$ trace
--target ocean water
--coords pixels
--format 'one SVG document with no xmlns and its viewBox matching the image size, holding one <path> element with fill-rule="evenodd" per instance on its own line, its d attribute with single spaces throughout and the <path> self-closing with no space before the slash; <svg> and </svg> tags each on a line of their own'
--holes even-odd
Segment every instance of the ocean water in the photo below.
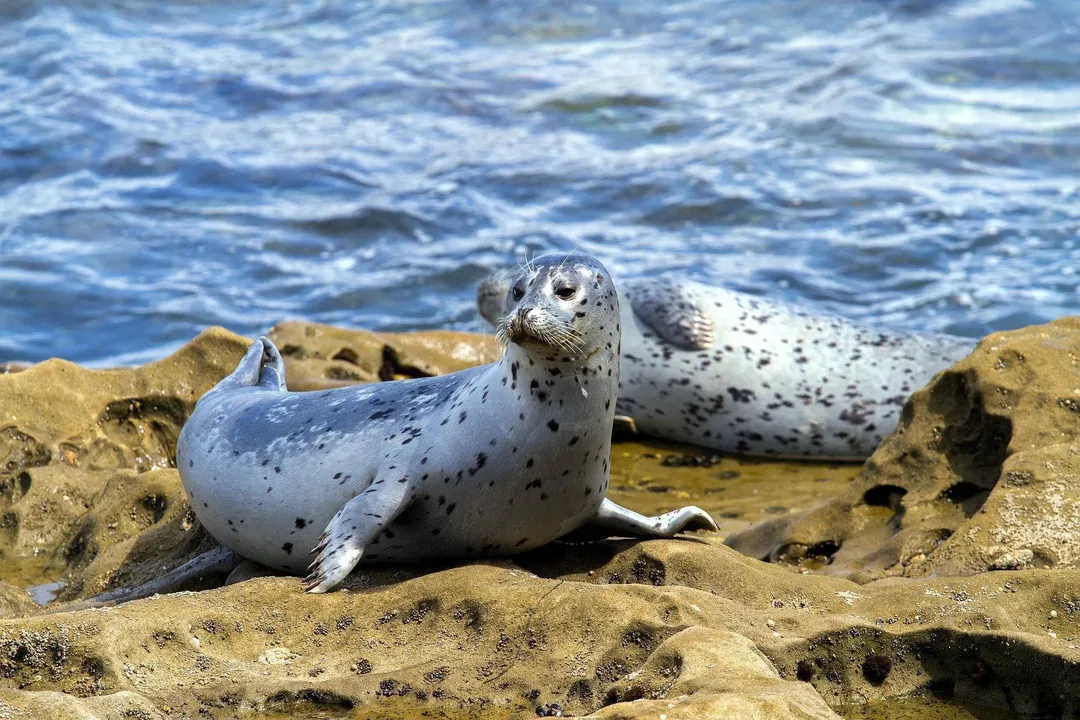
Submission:
<svg viewBox="0 0 1080 720">
<path fill-rule="evenodd" d="M 796 0 L 660 1 L 344 0 L 7 0 L 0 4 L 0 360 L 38 360 L 54 355 L 96 365 L 134 363 L 161 356 L 212 324 L 252 335 L 287 317 L 377 329 L 483 328 L 473 309 L 474 284 L 491 271 L 539 251 L 584 248 L 625 278 L 675 273 L 900 328 L 979 335 L 1077 312 L 1080 304 L 1080 15 L 1073 0 Z"/>
</svg>

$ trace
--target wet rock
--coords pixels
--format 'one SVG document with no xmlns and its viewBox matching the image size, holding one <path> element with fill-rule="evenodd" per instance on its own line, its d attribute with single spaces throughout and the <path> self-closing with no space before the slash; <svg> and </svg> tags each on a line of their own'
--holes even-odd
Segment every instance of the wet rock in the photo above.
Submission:
<svg viewBox="0 0 1080 720">
<path fill-rule="evenodd" d="M 698 454 L 682 454 L 680 455 L 668 455 L 662 460 L 662 465 L 666 467 L 712 467 L 721 461 L 722 456 L 713 454 L 706 455 Z"/>
<path fill-rule="evenodd" d="M 1080 318 L 1067 318 L 1044 325 L 990 335 L 965 359 L 937 376 L 926 388 L 915 393 L 905 407 L 897 430 L 884 441 L 846 491 L 817 507 L 771 520 L 728 537 L 731 546 L 755 557 L 799 566 L 814 548 L 830 550 L 809 566 L 862 582 L 884 576 L 968 575 L 994 569 L 1029 567 L 1080 568 L 1080 452 Z"/>
</svg>

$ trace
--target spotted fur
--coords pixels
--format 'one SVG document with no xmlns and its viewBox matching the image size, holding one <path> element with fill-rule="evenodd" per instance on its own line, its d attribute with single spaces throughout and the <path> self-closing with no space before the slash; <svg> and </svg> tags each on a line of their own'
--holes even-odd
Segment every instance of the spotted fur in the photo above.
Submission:
<svg viewBox="0 0 1080 720">
<path fill-rule="evenodd" d="M 693 507 L 662 518 L 643 518 L 605 500 L 609 474 L 610 437 L 619 379 L 620 318 L 618 298 L 604 266 L 587 255 L 542 257 L 516 274 L 503 332 L 509 343 L 499 362 L 444 376 L 304 393 L 287 393 L 280 354 L 266 338 L 253 345 L 235 372 L 201 398 L 178 439 L 177 460 L 185 490 L 198 519 L 213 536 L 241 556 L 293 573 L 309 568 L 308 590 L 322 593 L 339 583 L 358 562 L 410 562 L 439 558 L 516 554 L 538 547 L 591 521 L 613 530 L 649 536 L 670 535 L 686 527 L 715 527 L 707 515 Z"/>
<path fill-rule="evenodd" d="M 640 433 L 744 455 L 864 460 L 896 425 L 907 397 L 941 370 L 965 356 L 975 346 L 972 340 L 944 335 L 896 333 L 863 326 L 836 316 L 812 313 L 793 306 L 690 281 L 648 280 L 621 285 L 622 351 L 617 413 L 630 419 Z M 478 307 L 486 319 L 497 322 L 501 308 L 493 299 L 506 294 L 507 284 L 497 276 L 478 289 Z"/>
</svg>

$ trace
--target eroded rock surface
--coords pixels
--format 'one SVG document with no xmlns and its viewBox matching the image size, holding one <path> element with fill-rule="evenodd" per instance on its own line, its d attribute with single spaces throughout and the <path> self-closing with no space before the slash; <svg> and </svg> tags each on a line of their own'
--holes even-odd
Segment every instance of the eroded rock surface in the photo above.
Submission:
<svg viewBox="0 0 1080 720">
<path fill-rule="evenodd" d="M 291 713 L 362 709 L 411 716 L 521 717 L 553 703 L 574 716 L 704 718 L 836 718 L 829 706 L 920 691 L 995 702 L 1018 711 L 1065 718 L 1077 709 L 1064 689 L 1080 684 L 1078 571 L 1000 573 L 961 579 L 882 581 L 863 586 L 838 578 L 797 574 L 741 556 L 715 540 L 690 540 L 557 545 L 514 562 L 478 563 L 460 567 L 370 570 L 349 579 L 346 590 L 317 598 L 302 593 L 296 578 L 259 578 L 202 593 L 166 595 L 113 608 L 0 620 L 0 699 L 16 708 L 35 701 L 34 692 L 61 692 L 78 698 L 123 696 L 181 716 L 246 716 L 266 708 Z"/>
<path fill-rule="evenodd" d="M 766 548 L 764 556 L 832 559 L 831 572 L 850 559 L 849 579 L 799 571 L 740 555 L 715 536 L 690 536 L 674 541 L 559 543 L 515 559 L 451 566 L 365 569 L 349 578 L 344 591 L 316 597 L 302 594 L 297 578 L 256 576 L 222 588 L 223 577 L 202 578 L 188 591 L 97 610 L 38 609 L 20 588 L 0 586 L 0 666 L 0 718 L 351 717 L 526 717 L 541 712 L 603 718 L 834 718 L 845 705 L 912 695 L 969 699 L 1041 717 L 1074 717 L 1080 677 L 1080 571 L 1072 570 L 1069 479 L 1077 466 L 1065 392 L 1080 325 L 1063 323 L 986 340 L 975 354 L 913 400 L 901 429 L 850 486 L 836 470 L 818 466 L 809 472 L 842 498 L 735 535 Z M 214 544 L 193 520 L 171 461 L 176 435 L 198 396 L 234 367 L 249 341 L 212 329 L 167 359 L 137 369 L 93 372 L 56 360 L 0 377 L 0 558 L 6 567 L 49 559 L 50 577 L 65 577 L 62 602 L 152 578 Z M 487 359 L 496 346 L 467 336 L 416 339 L 285 323 L 272 331 L 278 346 L 288 346 L 289 383 L 307 388 L 447 371 Z M 684 504 L 688 492 L 756 518 L 774 513 L 722 494 L 755 486 L 766 467 L 705 458 L 686 462 L 675 450 L 628 446 L 624 466 L 613 460 L 613 483 L 627 502 Z M 967 577 L 873 579 L 874 573 L 922 575 L 887 559 L 921 547 L 928 567 L 956 568 Z M 761 495 L 778 516 L 815 494 Z M 699 474 L 685 483 L 671 466 L 684 464 Z M 1007 364 L 979 356 L 992 346 Z M 795 477 L 795 469 L 777 469 L 777 478 Z M 1013 571 L 971 575 L 990 566 Z M 332 377 L 343 364 L 356 375 Z"/>
<path fill-rule="evenodd" d="M 1066 318 L 1053 323 L 987 336 L 969 357 L 937 376 L 928 387 L 914 394 L 904 411 L 897 431 L 882 443 L 851 486 L 836 498 L 807 511 L 774 520 L 730 537 L 730 545 L 752 556 L 813 567 L 861 581 L 886 576 L 968 575 L 989 570 L 1036 567 L 1077 568 L 1080 562 L 1080 318 Z"/>
<path fill-rule="evenodd" d="M 443 331 L 432 331 L 416 333 L 372 333 L 307 322 L 282 322 L 272 328 L 268 336 L 278 346 L 286 360 L 288 387 L 294 390 L 311 390 L 357 383 L 440 375 L 495 361 L 501 356 L 501 349 L 493 336 L 488 335 Z"/>
</svg>

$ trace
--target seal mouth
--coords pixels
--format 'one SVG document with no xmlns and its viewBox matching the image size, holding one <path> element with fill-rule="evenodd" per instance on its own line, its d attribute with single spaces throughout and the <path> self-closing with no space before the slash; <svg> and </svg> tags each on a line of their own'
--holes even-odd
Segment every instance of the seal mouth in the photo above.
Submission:
<svg viewBox="0 0 1080 720">
<path fill-rule="evenodd" d="M 515 313 L 505 322 L 505 335 L 507 340 L 513 343 L 518 344 L 529 343 L 546 345 L 550 344 L 542 336 L 531 327 L 528 321 L 528 316 L 529 310 L 524 312 Z"/>
<path fill-rule="evenodd" d="M 580 333 L 572 327 L 565 327 L 544 319 L 537 319 L 530 308 L 515 312 L 503 321 L 501 335 L 508 341 L 521 346 L 539 346 L 556 349 L 576 355 L 582 348 L 582 339 Z"/>
</svg>

